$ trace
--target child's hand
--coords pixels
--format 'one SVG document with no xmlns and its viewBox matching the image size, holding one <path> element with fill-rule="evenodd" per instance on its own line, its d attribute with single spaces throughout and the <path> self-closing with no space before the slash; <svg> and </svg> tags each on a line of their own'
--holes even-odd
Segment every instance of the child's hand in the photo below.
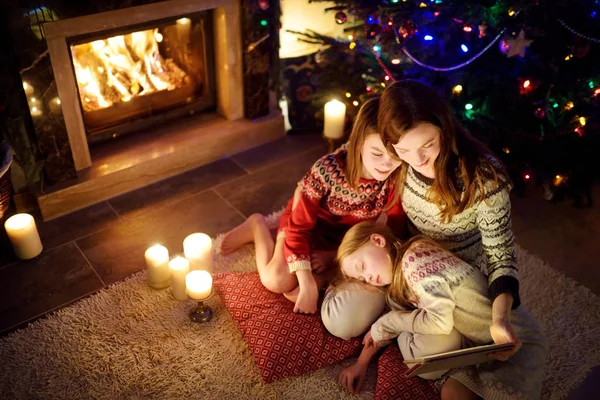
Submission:
<svg viewBox="0 0 600 400">
<path fill-rule="evenodd" d="M 357 394 L 361 389 L 366 377 L 367 369 L 368 365 L 358 362 L 353 365 L 342 370 L 339 376 L 339 383 L 343 386 L 349 391 L 353 394 Z"/>
<path fill-rule="evenodd" d="M 379 347 L 375 341 L 373 339 L 370 330 L 368 330 L 363 339 L 363 345 L 366 347 L 372 346 L 376 348 L 378 348 Z"/>
<path fill-rule="evenodd" d="M 506 360 L 518 351 L 522 345 L 522 342 L 518 339 L 516 334 L 509 321 L 499 320 L 498 321 L 494 321 L 490 327 L 490 332 L 495 344 L 514 343 L 516 344 L 514 348 L 510 350 L 488 354 L 489 357 L 502 361 Z"/>
<path fill-rule="evenodd" d="M 299 294 L 292 312 L 299 313 L 315 314 L 317 310 L 318 294 L 318 289 L 317 284 L 310 270 L 296 271 L 299 284 Z"/>
</svg>

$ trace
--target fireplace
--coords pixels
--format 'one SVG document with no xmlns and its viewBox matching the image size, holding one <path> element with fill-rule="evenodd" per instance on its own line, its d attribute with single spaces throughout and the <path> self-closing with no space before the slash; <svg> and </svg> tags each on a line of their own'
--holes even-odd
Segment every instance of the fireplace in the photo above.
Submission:
<svg viewBox="0 0 600 400">
<path fill-rule="evenodd" d="M 278 108 L 272 78 L 278 62 L 276 39 L 279 3 L 275 0 L 259 8 L 253 0 L 116 0 L 100 0 L 110 11 L 94 3 L 79 4 L 83 11 L 60 0 L 49 0 L 49 7 L 65 6 L 69 18 L 59 19 L 47 9 L 33 11 L 36 18 L 51 16 L 25 36 L 31 19 L 29 15 L 12 29 L 16 37 L 29 38 L 20 71 L 28 104 L 36 147 L 42 154 L 44 175 L 38 191 L 34 192 L 43 218 L 48 220 L 273 140 L 284 135 L 283 118 Z M 14 16 L 25 15 L 16 8 Z"/>
<path fill-rule="evenodd" d="M 212 34 L 212 22 L 210 11 L 197 14 L 128 28 L 116 32 L 108 31 L 88 36 L 68 38 L 67 42 L 77 85 L 78 98 L 89 143 L 142 129 L 150 124 L 177 119 L 190 113 L 210 109 L 215 105 Z"/>
</svg>

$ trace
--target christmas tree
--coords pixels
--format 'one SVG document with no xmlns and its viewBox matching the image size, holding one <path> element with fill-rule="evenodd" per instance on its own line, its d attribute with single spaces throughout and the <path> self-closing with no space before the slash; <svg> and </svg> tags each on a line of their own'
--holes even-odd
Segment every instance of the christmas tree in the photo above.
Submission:
<svg viewBox="0 0 600 400">
<path fill-rule="evenodd" d="M 324 45 L 315 57 L 319 66 L 318 89 L 312 100 L 317 110 L 334 97 L 346 103 L 349 119 L 353 118 L 362 103 L 370 96 L 379 94 L 391 82 L 402 79 L 416 79 L 433 86 L 449 101 L 458 119 L 471 133 L 489 146 L 506 163 L 517 190 L 530 181 L 550 185 L 549 201 L 558 187 L 565 186 L 568 177 L 574 190 L 592 180 L 593 152 L 598 135 L 600 95 L 600 1 L 588 0 L 473 1 L 467 0 L 337 0 L 331 8 L 332 23 L 343 24 L 346 37 L 340 39 L 325 36 L 313 31 L 296 32 L 301 40 Z"/>
</svg>

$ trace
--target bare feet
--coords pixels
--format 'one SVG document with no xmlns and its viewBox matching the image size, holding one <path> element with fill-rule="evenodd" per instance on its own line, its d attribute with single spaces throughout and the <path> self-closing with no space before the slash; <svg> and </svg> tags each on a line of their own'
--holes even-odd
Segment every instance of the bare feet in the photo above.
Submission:
<svg viewBox="0 0 600 400">
<path fill-rule="evenodd" d="M 299 286 L 296 286 L 292 291 L 285 293 L 283 293 L 283 296 L 290 301 L 295 304 L 298 297 L 299 291 Z"/>
<path fill-rule="evenodd" d="M 264 216 L 260 214 L 253 214 L 245 221 L 242 224 L 225 234 L 221 243 L 221 254 L 226 255 L 230 254 L 244 245 L 254 241 L 254 227 L 258 224 L 262 224 L 266 226 L 266 224 Z"/>
</svg>

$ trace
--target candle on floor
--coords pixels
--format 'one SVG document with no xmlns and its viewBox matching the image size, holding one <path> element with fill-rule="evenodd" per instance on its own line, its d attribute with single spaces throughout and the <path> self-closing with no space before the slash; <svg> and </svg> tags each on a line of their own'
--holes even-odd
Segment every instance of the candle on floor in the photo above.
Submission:
<svg viewBox="0 0 600 400">
<path fill-rule="evenodd" d="M 212 291 L 212 277 L 209 272 L 202 270 L 196 270 L 188 273 L 186 277 L 186 283 L 187 293 L 190 298 L 198 301 L 202 301 L 206 299 L 211 295 Z"/>
<path fill-rule="evenodd" d="M 326 103 L 324 109 L 324 128 L 323 133 L 326 138 L 333 139 L 339 139 L 343 137 L 344 131 L 346 108 L 345 104 L 337 100 L 333 100 Z"/>
<path fill-rule="evenodd" d="M 171 272 L 171 284 L 173 296 L 176 300 L 187 300 L 188 298 L 186 291 L 186 276 L 190 269 L 190 264 L 188 260 L 182 257 L 174 257 L 169 263 L 169 268 Z"/>
<path fill-rule="evenodd" d="M 153 288 L 158 289 L 162 289 L 170 286 L 171 272 L 169 268 L 169 253 L 167 248 L 158 244 L 146 249 L 145 256 L 147 271 L 147 283 Z"/>
<path fill-rule="evenodd" d="M 5 223 L 5 228 L 10 241 L 14 250 L 15 255 L 21 259 L 30 259 L 36 257 L 42 252 L 43 248 L 36 226 L 34 218 L 29 214 L 22 213 L 11 216 Z"/>
<path fill-rule="evenodd" d="M 213 270 L 212 239 L 207 235 L 203 233 L 193 233 L 185 238 L 183 244 L 185 258 L 189 260 L 191 265 L 191 270 L 205 270 L 212 274 Z"/>
</svg>

